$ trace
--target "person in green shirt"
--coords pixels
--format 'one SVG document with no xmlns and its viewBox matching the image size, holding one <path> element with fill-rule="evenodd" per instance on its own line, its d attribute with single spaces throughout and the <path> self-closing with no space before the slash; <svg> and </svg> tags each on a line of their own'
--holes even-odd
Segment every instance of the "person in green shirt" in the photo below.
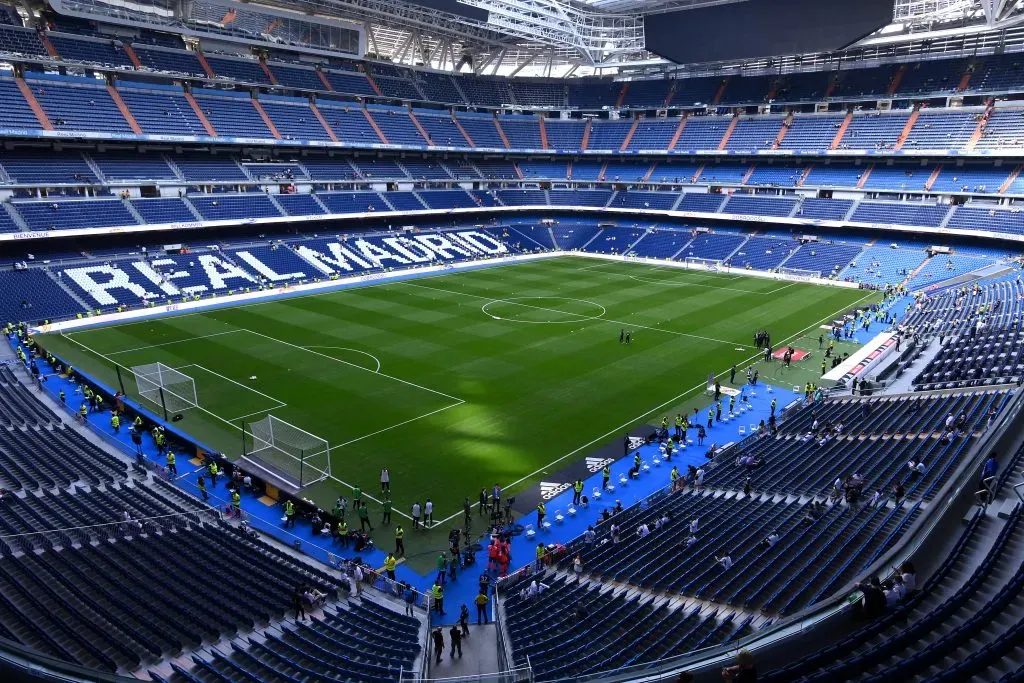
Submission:
<svg viewBox="0 0 1024 683">
<path fill-rule="evenodd" d="M 360 521 L 360 528 L 363 532 L 368 525 L 370 531 L 373 531 L 372 523 L 370 522 L 368 508 L 365 504 L 360 504 L 358 510 L 358 514 Z"/>
<path fill-rule="evenodd" d="M 390 524 L 391 520 L 392 502 L 389 497 L 385 497 L 384 501 L 382 503 L 383 514 L 382 515 L 382 524 Z"/>
<path fill-rule="evenodd" d="M 353 506 L 354 508 L 359 506 L 361 502 L 361 489 L 357 484 L 353 490 Z"/>
<path fill-rule="evenodd" d="M 441 552 L 436 560 L 437 576 L 435 584 L 444 584 L 447 576 L 447 558 L 443 551 Z"/>
</svg>

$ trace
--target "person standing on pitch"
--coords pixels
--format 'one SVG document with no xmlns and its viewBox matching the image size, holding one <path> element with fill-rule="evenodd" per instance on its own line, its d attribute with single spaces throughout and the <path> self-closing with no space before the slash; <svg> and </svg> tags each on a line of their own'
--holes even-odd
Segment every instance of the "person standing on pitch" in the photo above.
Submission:
<svg viewBox="0 0 1024 683">
<path fill-rule="evenodd" d="M 413 504 L 411 509 L 413 526 L 414 531 L 418 529 L 420 525 L 421 507 L 420 503 L 418 501 Z"/>
<path fill-rule="evenodd" d="M 392 502 L 390 496 L 390 491 L 385 496 L 382 505 L 383 514 L 382 517 L 382 524 L 390 524 L 391 522 Z"/>
<path fill-rule="evenodd" d="M 426 500 L 424 507 L 424 526 L 428 528 L 433 524 L 433 520 L 432 516 L 433 510 L 433 504 L 429 496 Z"/>
<path fill-rule="evenodd" d="M 386 467 L 382 469 L 380 477 L 381 491 L 383 493 L 387 492 L 388 494 L 390 491 L 390 474 L 388 469 Z"/>
</svg>

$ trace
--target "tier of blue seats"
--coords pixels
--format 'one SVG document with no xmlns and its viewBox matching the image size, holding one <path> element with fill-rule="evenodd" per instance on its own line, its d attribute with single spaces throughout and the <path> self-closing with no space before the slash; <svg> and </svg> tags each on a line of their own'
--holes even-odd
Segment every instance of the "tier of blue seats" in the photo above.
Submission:
<svg viewBox="0 0 1024 683">
<path fill-rule="evenodd" d="M 706 212 L 715 212 L 726 202 L 726 197 L 720 194 L 712 193 L 687 192 L 683 194 L 682 198 L 675 208 L 679 211 Z"/>
<path fill-rule="evenodd" d="M 170 50 L 135 42 L 131 47 L 145 67 L 157 70 L 182 73 L 205 78 L 206 74 L 194 52 L 186 50 Z"/>
<path fill-rule="evenodd" d="M 190 672 L 176 666 L 174 671 L 188 681 L 216 681 L 226 683 L 239 680 L 275 680 L 285 676 L 292 680 L 346 680 L 379 683 L 399 680 L 402 671 L 411 669 L 419 649 L 419 623 L 416 619 L 403 616 L 368 600 L 326 613 L 323 618 L 313 617 L 308 624 L 299 622 L 291 628 L 282 627 L 280 635 L 270 633 L 265 638 L 249 639 L 248 646 L 232 643 L 230 653 L 226 654 L 217 648 L 212 648 L 207 656 L 193 655 L 194 666 Z"/>
<path fill-rule="evenodd" d="M 659 229 L 655 228 L 645 233 L 642 238 L 630 247 L 630 253 L 640 257 L 663 259 L 669 259 L 675 256 L 686 245 L 693 239 L 693 235 L 688 231 L 669 229 Z"/>
<path fill-rule="evenodd" d="M 197 220 L 184 199 L 170 197 L 166 198 L 136 199 L 131 200 L 131 205 L 142 217 L 145 223 L 150 224 L 188 222 Z"/>
<path fill-rule="evenodd" d="M 580 554 L 586 573 L 659 591 L 663 590 L 724 604 L 762 610 L 769 614 L 786 614 L 812 604 L 833 586 L 841 586 L 860 573 L 872 560 L 891 546 L 917 514 L 917 508 L 866 507 L 855 511 L 835 505 L 811 523 L 805 518 L 809 506 L 795 502 L 775 502 L 770 498 L 690 492 L 663 493 L 643 505 L 631 507 L 594 527 L 598 535 L 593 544 L 575 540 L 568 549 L 569 557 Z M 679 541 L 690 534 L 691 520 L 697 520 L 697 543 L 690 545 Z M 728 553 L 734 566 L 724 570 L 715 558 Z M 760 542 L 771 533 L 778 533 L 779 541 L 771 548 Z M 611 542 L 611 524 L 620 527 L 620 542 Z M 643 523 L 653 531 L 643 537 L 633 532 Z M 657 530 L 654 522 L 667 517 L 669 521 Z"/>
<path fill-rule="evenodd" d="M 101 64 L 117 67 L 135 68 L 133 64 L 120 42 L 107 39 L 89 39 L 51 32 L 48 36 L 50 42 L 63 59 Z"/>
<path fill-rule="evenodd" d="M 434 209 L 457 208 L 470 208 L 479 206 L 472 196 L 464 190 L 460 189 L 455 190 L 423 190 L 416 192 L 420 197 L 429 207 Z"/>
<path fill-rule="evenodd" d="M 730 258 L 730 263 L 737 267 L 764 270 L 770 270 L 778 267 L 790 254 L 792 249 L 796 248 L 797 244 L 788 239 L 773 237 L 752 237 Z"/>
<path fill-rule="evenodd" d="M 497 107 L 505 105 L 559 109 L 574 107 L 597 109 L 615 106 L 619 100 L 624 108 L 652 109 L 672 105 L 686 107 L 711 105 L 761 104 L 770 96 L 778 103 L 819 101 L 825 98 L 851 98 L 916 97 L 926 95 L 950 95 L 964 85 L 964 94 L 996 92 L 1019 87 L 1020 67 L 1012 54 L 965 59 L 953 58 L 822 72 L 672 79 L 636 80 L 627 84 L 600 79 L 515 79 L 429 72 L 378 62 L 319 58 L 323 72 L 337 93 L 375 96 L 376 92 L 361 71 L 371 72 L 383 96 L 406 100 L 426 100 L 448 104 Z M 120 42 L 96 37 L 96 26 L 61 25 L 62 32 L 49 32 L 50 42 L 64 58 L 134 68 Z M 137 38 L 137 55 L 145 68 L 183 72 L 205 77 L 192 52 L 182 49 L 180 39 L 153 42 L 164 45 L 166 49 L 149 51 L 145 42 L 158 34 Z M 280 86 L 317 91 L 328 90 L 316 75 L 307 55 L 301 62 L 299 56 L 282 52 L 272 54 L 268 66 Z M 270 85 L 270 77 L 256 59 L 239 55 L 210 55 L 206 58 L 217 77 L 250 84 Z M 47 56 L 34 30 L 4 25 L 0 48 L 13 52 Z"/>
<path fill-rule="evenodd" d="M 980 320 L 984 327 L 999 328 L 1019 325 L 1024 309 L 1024 284 L 1016 280 L 1015 274 L 1007 276 L 971 281 L 969 287 L 947 287 L 932 291 L 907 312 L 903 323 L 915 329 L 925 330 L 933 336 L 961 336 L 966 338 L 977 329 L 977 324 Z M 935 256 L 930 261 L 938 261 L 944 268 L 947 256 Z M 911 284 L 916 288 L 925 286 L 923 282 L 915 283 L 912 279 Z M 952 273 L 949 277 L 963 275 L 965 271 Z"/>
<path fill-rule="evenodd" d="M 784 266 L 789 268 L 821 272 L 822 277 L 829 277 L 837 274 L 855 260 L 863 249 L 864 246 L 839 243 L 821 242 L 810 242 L 803 245 L 798 249 L 785 261 Z"/>
<path fill-rule="evenodd" d="M 939 254 L 931 257 L 907 284 L 912 289 L 927 288 L 941 283 L 948 280 L 963 276 L 975 270 L 993 265 L 990 259 L 956 253 L 948 255 Z"/>
<path fill-rule="evenodd" d="M 170 86 L 157 90 L 121 86 L 118 91 L 144 133 L 151 134 L 186 135 L 203 136 L 209 135 L 202 123 L 184 96 L 184 92 L 181 88 Z"/>
<path fill-rule="evenodd" d="M 672 193 L 639 191 L 630 191 L 620 190 L 616 194 L 609 206 L 620 208 L 653 209 L 669 210 L 674 206 L 679 196 Z"/>
<path fill-rule="evenodd" d="M 805 198 L 801 203 L 794 216 L 799 218 L 810 219 L 843 220 L 855 203 L 851 200 L 845 200 L 818 198 Z"/>
<path fill-rule="evenodd" d="M 723 260 L 727 258 L 741 246 L 747 239 L 746 235 L 726 233 L 704 233 L 696 236 L 690 244 L 676 257 L 680 259 L 691 257 L 718 260 Z"/>
<path fill-rule="evenodd" d="M 913 225 L 935 227 L 939 227 L 950 210 L 950 205 L 918 202 L 913 203 L 881 202 L 862 201 L 854 211 L 851 220 L 872 223 Z"/>
<path fill-rule="evenodd" d="M 967 339 L 949 339 L 914 380 L 915 387 L 922 390 L 941 388 L 952 385 L 969 387 L 1013 382 L 1024 375 L 1024 340 L 1019 325 L 974 330 Z"/>
<path fill-rule="evenodd" d="M 19 201 L 11 203 L 31 231 L 44 231 L 138 224 L 121 199 L 109 199 L 26 201 Z"/>
<path fill-rule="evenodd" d="M 91 78 L 34 73 L 26 81 L 56 129 L 133 133 L 102 81 Z M 145 133 L 183 132 L 168 121 L 186 120 L 190 134 L 206 133 L 185 100 L 181 86 L 122 81 L 117 86 L 126 105 Z M 677 151 L 717 149 L 733 119 L 725 116 L 689 116 L 680 130 L 680 119 L 641 118 L 628 147 L 631 151 L 667 149 L 678 130 Z M 909 149 L 961 149 L 968 145 L 983 115 L 981 110 L 936 110 L 922 111 L 903 145 Z M 250 99 L 248 91 L 194 89 L 198 102 L 220 136 L 273 137 L 253 107 L 241 106 L 231 98 Z M 877 113 L 855 113 L 838 147 L 845 149 L 894 149 L 910 115 L 906 111 Z M 780 146 L 784 149 L 805 150 L 828 149 L 842 121 L 842 115 L 796 114 Z M 784 119 L 773 116 L 740 116 L 725 148 L 733 151 L 773 148 Z M 1018 146 L 1024 138 L 1024 119 L 1019 108 L 997 107 L 987 115 L 977 149 Z M 391 144 L 428 146 L 403 107 L 370 104 L 366 108 Z M 368 137 L 363 105 L 323 99 L 317 104 L 333 111 L 348 109 L 364 119 L 346 116 L 329 124 L 341 141 L 356 144 L 376 142 L 374 133 Z M 328 140 L 326 133 L 310 113 L 273 106 L 268 114 L 275 125 L 285 129 L 296 116 L 306 121 L 281 135 L 298 140 Z M 540 123 L 535 116 L 507 115 L 499 118 L 512 148 L 540 149 Z M 591 123 L 588 150 L 619 151 L 633 121 L 595 119 Z M 456 113 L 460 123 L 476 147 L 505 148 L 491 114 Z M 4 77 L 0 95 L 10 127 L 40 128 L 38 121 L 15 84 Z M 424 109 L 417 114 L 427 119 L 424 127 L 436 146 L 467 148 L 471 146 L 449 117 Z M 585 122 L 551 120 L 544 126 L 551 129 L 551 149 L 581 149 Z M 227 60 L 265 76 L 257 61 L 250 60 Z M 306 78 L 320 80 L 313 69 L 294 69 Z M 264 103 L 273 102 L 276 96 L 263 95 Z M 304 107 L 306 98 L 289 98 Z"/>
<path fill-rule="evenodd" d="M 7 321 L 26 320 L 41 320 L 71 317 L 82 310 L 82 306 L 75 301 L 44 271 L 37 269 L 31 269 L 22 271 L 0 270 L 0 291 L 4 291 L 4 296 L 0 298 L 0 319 Z"/>
<path fill-rule="evenodd" d="M 4 596 L 0 619 L 7 633 L 49 655 L 102 670 L 133 669 L 233 633 L 285 617 L 297 579 L 334 597 L 340 581 L 318 570 L 249 540 L 227 526 L 196 524 L 196 519 L 165 517 L 136 524 L 120 523 L 126 510 L 135 520 L 202 509 L 160 488 L 108 486 L 107 490 L 73 490 L 22 499 L 8 507 L 4 518 L 8 528 L 33 531 L 106 525 L 69 534 L 44 534 L 34 543 L 36 551 L 0 559 L 0 577 Z M 130 578 L 157 565 L 174 574 L 175 580 L 144 584 Z M 100 542 L 72 548 L 71 541 L 91 539 Z M 58 599 L 62 607 L 57 614 L 45 606 Z M 196 609 L 195 595 L 203 593 L 204 609 Z M 61 553 L 45 547 L 53 542 L 65 545 Z M 243 602 L 225 596 L 246 594 Z M 221 589 L 210 593 L 210 581 Z"/>
<path fill-rule="evenodd" d="M 1024 582 L 1019 553 L 1022 537 L 1021 504 L 1015 505 L 980 564 L 971 563 L 968 545 L 980 526 L 990 523 L 984 514 L 974 514 L 952 553 L 922 587 L 885 615 L 826 648 L 822 648 L 763 677 L 768 682 L 799 681 L 806 683 L 856 679 L 876 683 L 893 680 L 960 681 L 1017 681 L 1024 668 L 1019 664 L 1019 642 L 1024 625 L 1020 618 Z"/>
<path fill-rule="evenodd" d="M 236 195 L 191 195 L 187 198 L 206 220 L 222 220 L 273 217 L 280 217 L 281 213 L 268 196 L 262 193 L 255 192 Z"/>
<path fill-rule="evenodd" d="M 272 134 L 263 119 L 252 104 L 252 99 L 247 93 L 232 91 L 212 91 L 195 89 L 193 93 L 196 101 L 211 124 L 219 135 L 237 137 L 254 137 L 273 138 Z"/>
<path fill-rule="evenodd" d="M 750 195 L 738 193 L 731 196 L 720 211 L 724 213 L 746 215 L 755 215 L 785 217 L 791 215 L 798 202 L 796 198 Z"/>
<path fill-rule="evenodd" d="M 581 580 L 552 576 L 539 578 L 546 588 L 539 596 L 526 600 L 517 592 L 529 582 L 529 578 L 508 588 L 508 597 L 504 600 L 506 618 L 515 664 L 524 666 L 528 659 L 536 680 L 564 680 L 626 667 L 647 664 L 679 654 L 736 640 L 752 633 L 750 621 L 731 612 L 696 606 L 677 606 L 667 599 L 638 596 L 619 589 L 605 589 L 602 585 Z"/>
<path fill-rule="evenodd" d="M 600 228 L 591 224 L 575 224 L 570 223 L 560 223 L 551 230 L 556 245 L 563 250 L 574 250 L 581 249 L 596 238 L 599 239 Z"/>
<path fill-rule="evenodd" d="M 926 253 L 919 248 L 896 248 L 889 245 L 870 247 L 860 254 L 856 258 L 839 276 L 843 279 L 857 281 L 874 285 L 896 284 L 905 280 L 926 258 Z"/>
<path fill-rule="evenodd" d="M 912 396 L 901 395 L 874 399 L 851 399 L 829 400 L 819 406 L 802 408 L 782 422 L 777 437 L 752 437 L 716 461 L 704 481 L 712 488 L 740 489 L 748 478 L 754 490 L 813 495 L 828 494 L 835 479 L 858 472 L 865 478 L 864 491 L 888 493 L 896 482 L 909 478 L 907 496 L 928 500 L 948 477 L 959 460 L 985 426 L 990 408 L 1000 409 L 1008 397 L 1007 392 L 981 392 L 950 395 Z M 947 415 L 967 416 L 967 431 L 946 444 L 941 438 Z M 812 435 L 813 422 L 843 425 L 842 433 L 820 444 L 821 437 Z M 906 464 L 910 459 L 926 464 L 926 473 L 920 476 L 908 475 Z M 741 464 L 741 457 L 762 463 L 756 468 Z"/>
<path fill-rule="evenodd" d="M 550 190 L 548 193 L 550 205 L 575 206 L 604 207 L 611 198 L 612 194 L 610 190 Z"/>
</svg>

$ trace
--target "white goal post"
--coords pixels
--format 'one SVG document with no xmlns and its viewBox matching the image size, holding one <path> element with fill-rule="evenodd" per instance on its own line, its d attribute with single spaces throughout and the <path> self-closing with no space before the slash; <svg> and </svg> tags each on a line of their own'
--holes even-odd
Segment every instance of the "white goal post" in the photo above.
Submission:
<svg viewBox="0 0 1024 683">
<path fill-rule="evenodd" d="M 781 267 L 777 269 L 778 274 L 786 275 L 788 278 L 800 280 L 807 280 L 822 279 L 822 270 L 816 270 L 802 269 L 794 268 Z"/>
<path fill-rule="evenodd" d="M 198 407 L 195 383 L 192 377 L 161 363 L 157 363 L 135 366 L 131 368 L 140 397 L 171 412 L 178 412 Z"/>
<path fill-rule="evenodd" d="M 262 419 L 243 426 L 246 450 L 242 457 L 299 489 L 330 477 L 330 447 L 326 440 L 273 416 L 269 415 Z"/>
<path fill-rule="evenodd" d="M 720 259 L 709 259 L 697 257 L 687 257 L 683 260 L 688 269 L 712 271 L 719 271 L 723 270 L 725 266 L 725 262 Z"/>
</svg>

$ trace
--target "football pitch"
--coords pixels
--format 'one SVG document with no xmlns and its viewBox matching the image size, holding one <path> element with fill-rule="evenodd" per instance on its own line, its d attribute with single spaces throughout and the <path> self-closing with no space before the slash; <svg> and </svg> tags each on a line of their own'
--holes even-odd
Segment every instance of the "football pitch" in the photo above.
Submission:
<svg viewBox="0 0 1024 683">
<path fill-rule="evenodd" d="M 40 341 L 46 349 L 115 388 L 118 364 L 129 395 L 137 393 L 128 367 L 160 362 L 193 378 L 199 407 L 186 410 L 176 426 L 232 458 L 242 451 L 242 425 L 272 415 L 330 442 L 331 478 L 310 487 L 303 493 L 329 508 L 337 494 L 356 484 L 375 495 L 382 466 L 389 467 L 396 514 L 407 514 L 413 501 L 434 500 L 437 520 L 460 513 L 463 498 L 497 482 L 512 493 L 639 424 L 656 422 L 702 392 L 709 372 L 723 373 L 736 363 L 741 369 L 759 355 L 751 340 L 754 330 L 768 328 L 776 345 L 816 330 L 821 323 L 880 298 L 866 291 L 579 257 L 560 257 L 396 281 L 45 336 Z M 632 332 L 630 345 L 618 343 L 622 329 Z"/>
</svg>

